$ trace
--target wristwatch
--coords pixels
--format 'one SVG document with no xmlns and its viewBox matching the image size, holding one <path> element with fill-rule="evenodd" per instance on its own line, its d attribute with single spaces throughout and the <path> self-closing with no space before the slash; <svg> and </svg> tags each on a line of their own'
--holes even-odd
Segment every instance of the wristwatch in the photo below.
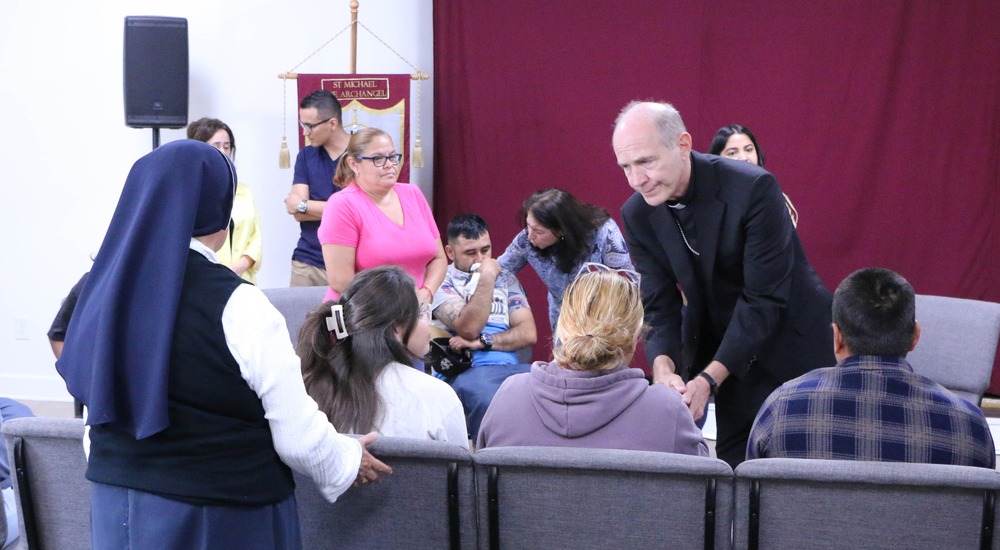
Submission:
<svg viewBox="0 0 1000 550">
<path fill-rule="evenodd" d="M 478 338 L 483 345 L 483 351 L 490 351 L 493 346 L 493 338 L 491 334 L 481 333 Z"/>
<path fill-rule="evenodd" d="M 717 383 L 714 378 L 705 371 L 700 371 L 698 376 L 706 380 L 709 386 L 711 396 L 714 397 L 718 394 L 718 387 Z"/>
<path fill-rule="evenodd" d="M 305 214 L 307 212 L 308 204 L 308 200 L 306 199 L 302 199 L 304 200 L 301 200 L 297 207 L 297 212 L 301 214 Z"/>
</svg>

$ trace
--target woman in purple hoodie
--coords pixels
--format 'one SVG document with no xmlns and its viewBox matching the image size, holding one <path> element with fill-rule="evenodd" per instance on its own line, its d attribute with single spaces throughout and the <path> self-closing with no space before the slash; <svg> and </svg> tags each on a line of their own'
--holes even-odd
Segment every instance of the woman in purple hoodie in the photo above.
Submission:
<svg viewBox="0 0 1000 550">
<path fill-rule="evenodd" d="M 497 446 L 561 446 L 656 451 L 708 456 L 707 446 L 680 394 L 661 384 L 649 385 L 641 370 L 628 367 L 643 329 L 643 309 L 637 273 L 629 270 L 615 270 L 601 264 L 584 264 L 581 272 L 566 290 L 555 336 L 554 362 L 534 362 L 531 372 L 509 377 L 497 392 L 483 420 L 477 443 L 478 448 Z"/>
</svg>

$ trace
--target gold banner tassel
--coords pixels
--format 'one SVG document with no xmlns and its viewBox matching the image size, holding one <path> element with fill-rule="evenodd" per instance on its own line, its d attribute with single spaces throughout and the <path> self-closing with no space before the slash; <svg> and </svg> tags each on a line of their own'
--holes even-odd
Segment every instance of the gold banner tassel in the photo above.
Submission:
<svg viewBox="0 0 1000 550">
<path fill-rule="evenodd" d="M 424 167 L 424 162 L 422 150 L 421 140 L 420 136 L 415 137 L 415 142 L 412 153 L 412 166 L 416 168 L 420 168 Z"/>
<path fill-rule="evenodd" d="M 422 168 L 425 166 L 423 157 L 420 130 L 420 81 L 428 79 L 430 76 L 418 70 L 415 74 L 411 75 L 411 79 L 415 81 L 414 106 L 415 106 L 413 119 L 415 120 L 415 141 L 412 150 L 411 165 L 415 168 Z"/>
<path fill-rule="evenodd" d="M 282 137 L 278 160 L 279 169 L 288 169 L 291 167 L 290 158 L 290 152 L 287 143 L 286 137 L 283 135 Z"/>
</svg>

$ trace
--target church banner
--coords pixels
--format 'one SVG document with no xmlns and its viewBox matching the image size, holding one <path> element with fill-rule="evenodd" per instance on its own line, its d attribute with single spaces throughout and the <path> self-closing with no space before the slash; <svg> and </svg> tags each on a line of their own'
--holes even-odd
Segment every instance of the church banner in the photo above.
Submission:
<svg viewBox="0 0 1000 550">
<path fill-rule="evenodd" d="M 409 182 L 410 160 L 410 133 L 408 109 L 411 77 L 407 74 L 325 75 L 299 73 L 297 77 L 299 103 L 306 96 L 319 88 L 333 93 L 341 103 L 344 130 L 352 134 L 363 128 L 374 127 L 385 131 L 392 139 L 397 152 L 404 156 L 399 168 L 398 182 Z M 299 148 L 306 146 L 306 137 L 299 127 Z"/>
</svg>

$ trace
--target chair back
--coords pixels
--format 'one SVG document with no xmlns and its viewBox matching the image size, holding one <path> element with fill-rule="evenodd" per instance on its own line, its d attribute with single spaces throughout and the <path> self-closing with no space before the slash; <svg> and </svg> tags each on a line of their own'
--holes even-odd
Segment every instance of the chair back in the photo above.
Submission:
<svg viewBox="0 0 1000 550">
<path fill-rule="evenodd" d="M 466 449 L 450 443 L 416 439 L 379 437 L 369 449 L 374 455 L 393 468 L 393 473 L 375 484 L 350 489 L 332 504 L 325 500 L 311 479 L 296 472 L 295 476 L 297 504 L 304 548 L 367 549 L 372 548 L 407 548 L 472 549 L 476 548 L 475 495 L 471 454 Z"/>
<path fill-rule="evenodd" d="M 323 302 L 327 287 L 323 286 L 313 287 L 292 287 L 263 289 L 263 292 L 268 299 L 283 316 L 285 320 L 293 346 L 297 344 L 299 331 L 308 312 Z"/>
<path fill-rule="evenodd" d="M 984 301 L 925 295 L 916 295 L 916 318 L 921 326 L 921 336 L 915 349 L 907 355 L 907 359 L 917 373 L 932 379 L 966 400 L 979 405 L 984 393 L 989 386 L 1000 332 L 1000 304 Z"/>
<path fill-rule="evenodd" d="M 13 481 L 17 502 L 22 546 L 35 550 L 57 549 L 61 550 L 90 549 L 90 482 L 85 478 L 86 460 L 82 444 L 84 425 L 82 419 L 24 417 L 3 422 L 3 431 L 14 472 Z"/>
<path fill-rule="evenodd" d="M 995 500 L 1000 484 L 1000 472 L 991 469 L 951 465 L 775 458 L 749 460 L 736 467 L 735 530 L 735 549 L 782 548 L 838 549 L 846 548 L 887 549 L 998 548 L 998 539 L 992 536 L 996 518 Z"/>
<path fill-rule="evenodd" d="M 534 447 L 496 447 L 479 450 L 474 456 L 476 472 L 481 549 L 518 548 L 571 548 L 575 550 L 618 548 L 730 548 L 731 533 L 733 473 L 729 465 L 718 459 L 657 452 L 574 448 Z"/>
</svg>

